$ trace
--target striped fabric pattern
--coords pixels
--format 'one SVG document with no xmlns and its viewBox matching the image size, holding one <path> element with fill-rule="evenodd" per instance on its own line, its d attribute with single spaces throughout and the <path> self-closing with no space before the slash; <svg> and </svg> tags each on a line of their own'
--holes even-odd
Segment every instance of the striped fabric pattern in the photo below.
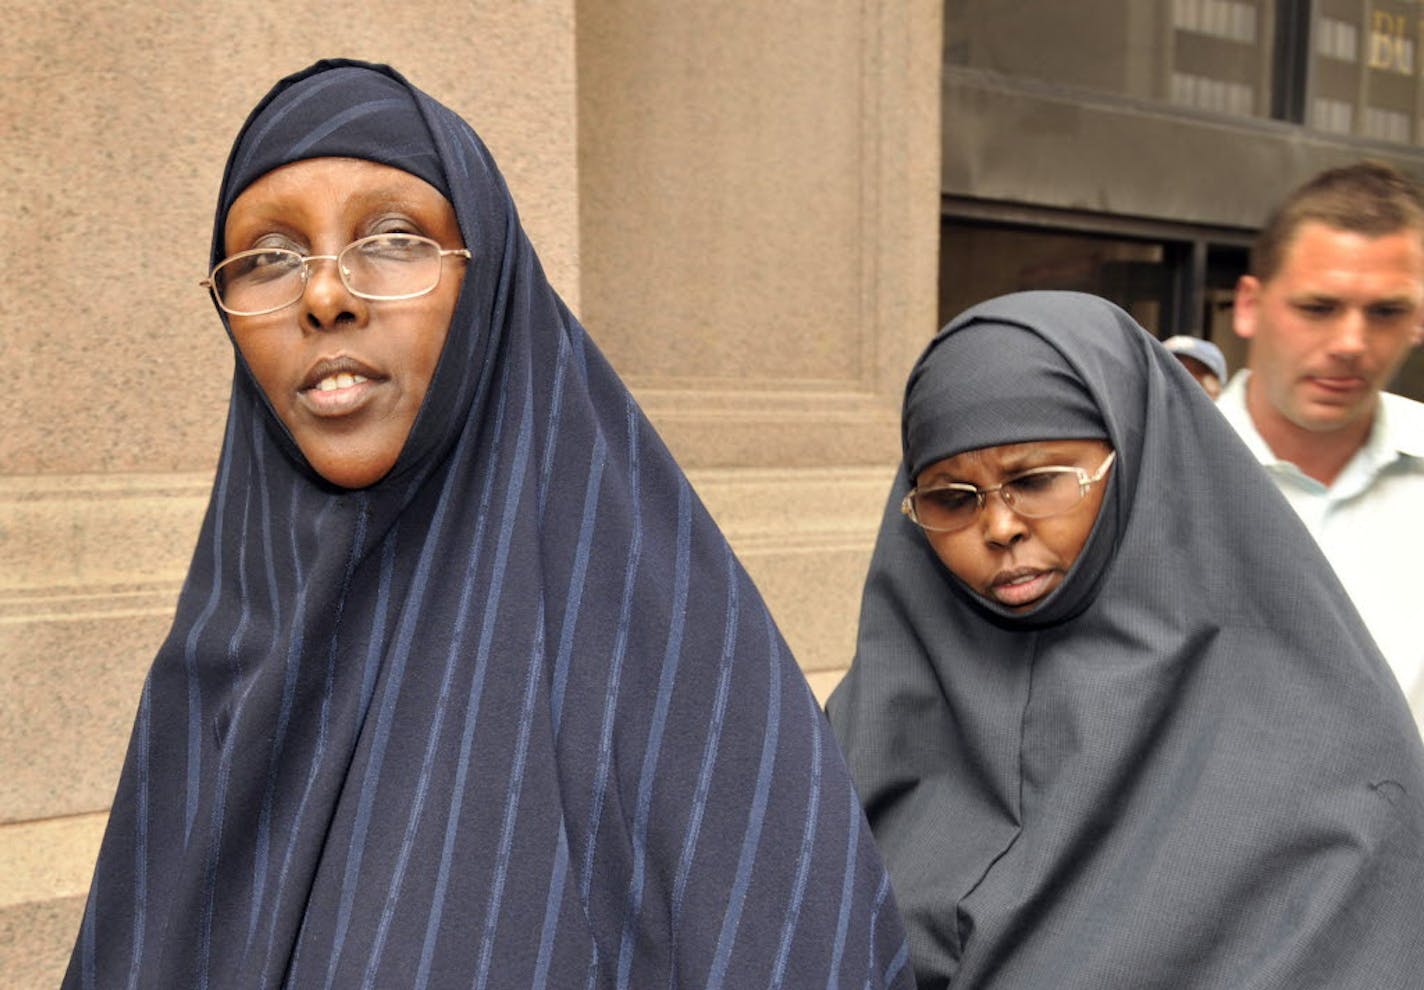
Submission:
<svg viewBox="0 0 1424 990">
<path fill-rule="evenodd" d="M 330 101 L 318 118 L 360 121 L 362 105 L 344 106 L 341 74 L 376 75 L 407 94 L 429 132 L 472 259 L 437 372 L 400 462 L 382 482 L 360 492 L 331 488 L 306 466 L 239 358 L 218 476 L 175 622 L 148 678 L 65 987 L 911 987 L 907 948 L 887 878 L 833 737 L 758 593 L 630 394 L 546 281 L 491 156 L 466 123 L 385 67 L 325 61 L 281 82 L 248 123 L 274 98 Z"/>
</svg>

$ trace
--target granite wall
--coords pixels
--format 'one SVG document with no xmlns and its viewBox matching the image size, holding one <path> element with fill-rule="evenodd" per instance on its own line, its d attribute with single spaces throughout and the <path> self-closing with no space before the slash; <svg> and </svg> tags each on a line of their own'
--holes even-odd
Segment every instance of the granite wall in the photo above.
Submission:
<svg viewBox="0 0 1424 990">
<path fill-rule="evenodd" d="M 500 161 L 548 274 L 638 394 L 762 588 L 819 695 L 827 694 L 851 656 L 859 588 L 896 454 L 897 397 L 907 364 L 933 329 L 938 205 L 940 4 L 867 0 L 856 3 L 661 0 L 388 0 L 358 5 L 10 1 L 0 77 L 0 218 L 0 548 L 0 867 L 0 986 L 54 986 L 69 952 L 145 670 L 168 626 L 211 482 L 231 377 L 231 352 L 202 288 L 213 202 L 228 146 L 249 108 L 277 78 L 325 55 L 387 61 L 471 120 Z"/>
</svg>

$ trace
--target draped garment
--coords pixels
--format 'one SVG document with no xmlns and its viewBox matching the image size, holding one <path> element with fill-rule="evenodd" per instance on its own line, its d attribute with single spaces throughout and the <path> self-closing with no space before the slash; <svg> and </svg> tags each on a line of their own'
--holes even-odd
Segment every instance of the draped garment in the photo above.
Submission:
<svg viewBox="0 0 1424 990">
<path fill-rule="evenodd" d="M 968 311 L 940 332 L 911 373 L 905 408 L 905 460 L 893 483 L 864 592 L 856 657 L 828 707 L 891 873 L 921 988 L 1171 988 L 1420 988 L 1424 982 L 1424 753 L 1396 682 L 1314 541 L 1203 392 L 1171 355 L 1113 304 L 1081 293 L 1032 292 L 992 300 Z M 1095 528 L 1059 589 L 1028 613 L 1015 614 L 978 596 L 951 575 L 898 506 L 919 467 L 967 449 L 1065 436 L 1106 436 L 1117 455 Z"/>
<path fill-rule="evenodd" d="M 252 114 L 237 147 L 257 121 L 312 130 L 262 169 L 329 147 L 317 133 L 346 133 L 375 160 L 398 160 L 408 149 L 381 147 L 382 135 L 424 128 L 434 152 L 409 167 L 447 188 L 472 258 L 427 397 L 393 471 L 366 490 L 335 489 L 310 470 L 239 355 L 214 489 L 173 625 L 148 676 L 65 987 L 598 987 L 909 986 L 903 935 L 884 871 L 832 734 L 758 593 L 637 404 L 546 280 L 493 159 L 466 122 L 385 67 L 328 60 L 282 81 Z M 213 261 L 222 260 L 222 224 L 244 162 L 229 162 L 214 235 Z M 405 115 L 400 127 L 382 127 L 380 114 Z"/>
</svg>

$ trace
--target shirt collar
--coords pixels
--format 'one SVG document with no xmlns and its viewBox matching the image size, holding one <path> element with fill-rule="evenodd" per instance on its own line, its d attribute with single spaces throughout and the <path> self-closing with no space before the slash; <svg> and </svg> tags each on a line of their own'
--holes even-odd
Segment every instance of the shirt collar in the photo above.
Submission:
<svg viewBox="0 0 1424 990">
<path fill-rule="evenodd" d="M 1370 433 L 1364 446 L 1355 454 L 1337 479 L 1335 488 L 1348 478 L 1370 478 L 1401 457 L 1424 458 L 1424 407 L 1387 393 L 1381 392 Z M 1234 427 L 1258 461 L 1265 465 L 1278 468 L 1288 467 L 1302 478 L 1307 478 L 1293 463 L 1277 457 L 1257 430 L 1247 407 L 1246 394 L 1250 371 L 1242 368 L 1230 381 L 1218 399 L 1218 408 Z"/>
<path fill-rule="evenodd" d="M 1400 396 L 1382 392 L 1380 407 L 1370 441 L 1371 446 L 1380 437 L 1381 450 L 1387 453 L 1416 458 L 1424 458 L 1424 406 Z"/>
<path fill-rule="evenodd" d="M 1287 464 L 1276 456 L 1257 429 L 1246 405 L 1246 384 L 1250 374 L 1249 370 L 1243 369 L 1230 379 L 1217 400 L 1217 407 L 1236 430 L 1258 461 L 1266 465 Z"/>
</svg>

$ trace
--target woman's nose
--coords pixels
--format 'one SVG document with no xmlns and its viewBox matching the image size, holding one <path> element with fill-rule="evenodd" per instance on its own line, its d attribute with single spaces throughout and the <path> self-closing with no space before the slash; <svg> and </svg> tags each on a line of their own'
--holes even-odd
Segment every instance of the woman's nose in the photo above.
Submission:
<svg viewBox="0 0 1424 990">
<path fill-rule="evenodd" d="M 367 315 L 366 301 L 352 294 L 341 277 L 337 259 L 327 256 L 310 257 L 306 262 L 306 278 L 301 302 L 304 326 L 314 331 L 333 329 L 340 325 L 363 323 Z"/>
<path fill-rule="evenodd" d="M 981 525 L 986 541 L 994 545 L 1008 546 L 1018 541 L 1027 535 L 1027 524 L 1025 519 L 1012 509 L 1004 499 L 1002 490 L 985 494 L 983 507 L 981 511 Z"/>
</svg>

